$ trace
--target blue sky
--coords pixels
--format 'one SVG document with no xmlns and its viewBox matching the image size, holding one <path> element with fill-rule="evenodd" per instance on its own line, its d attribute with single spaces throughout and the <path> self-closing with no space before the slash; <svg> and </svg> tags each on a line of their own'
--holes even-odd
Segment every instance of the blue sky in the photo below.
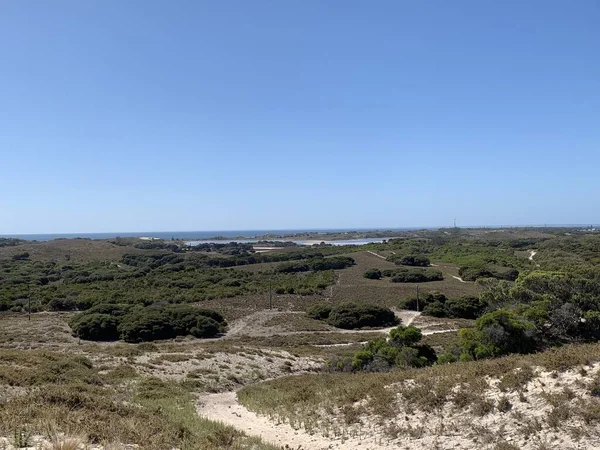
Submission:
<svg viewBox="0 0 600 450">
<path fill-rule="evenodd" d="M 0 233 L 30 233 L 186 230 L 391 227 L 451 225 L 455 216 L 461 225 L 599 223 L 600 207 L 600 4 L 597 0 L 559 1 L 312 1 L 60 1 L 0 3 Z"/>
</svg>

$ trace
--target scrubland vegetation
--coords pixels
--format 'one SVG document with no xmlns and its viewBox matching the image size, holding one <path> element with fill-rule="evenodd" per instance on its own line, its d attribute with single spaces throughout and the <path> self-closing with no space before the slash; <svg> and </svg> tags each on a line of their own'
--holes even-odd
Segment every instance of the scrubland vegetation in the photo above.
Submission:
<svg viewBox="0 0 600 450">
<path fill-rule="evenodd" d="M 395 315 L 390 309 L 374 305 L 363 304 L 361 305 L 349 303 L 347 304 L 342 304 L 331 307 L 324 305 L 315 305 L 309 309 L 308 314 L 311 318 L 318 320 L 324 320 L 331 325 L 338 328 L 348 329 L 352 329 L 368 327 L 385 327 L 397 324 L 398 320 Z"/>
<path fill-rule="evenodd" d="M 179 241 L 142 241 L 128 238 L 105 241 L 73 240 L 39 243 L 0 239 L 0 383 L 4 389 L 0 403 L 0 440 L 11 445 L 27 442 L 43 447 L 67 438 L 98 447 L 138 444 L 140 448 L 257 449 L 284 447 L 288 442 L 267 440 L 271 445 L 197 415 L 196 399 L 240 387 L 239 400 L 250 409 L 320 435 L 354 449 L 353 439 L 363 439 L 374 449 L 400 445 L 409 448 L 523 448 L 582 448 L 600 437 L 599 372 L 600 306 L 600 235 L 563 229 L 453 230 L 405 232 L 383 244 L 301 247 L 285 242 L 264 253 L 256 253 L 249 244 L 212 244 L 191 248 Z M 139 429 L 156 428 L 155 440 Z M 31 307 L 32 321 L 25 320 Z"/>
</svg>

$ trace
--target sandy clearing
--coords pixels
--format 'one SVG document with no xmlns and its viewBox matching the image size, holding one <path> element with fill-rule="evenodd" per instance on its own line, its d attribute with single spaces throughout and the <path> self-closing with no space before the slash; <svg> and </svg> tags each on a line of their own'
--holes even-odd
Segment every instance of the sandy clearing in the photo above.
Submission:
<svg viewBox="0 0 600 450">
<path fill-rule="evenodd" d="M 275 330 L 271 327 L 265 326 L 265 323 L 272 318 L 284 314 L 306 314 L 302 311 L 292 311 L 262 310 L 251 314 L 232 323 L 228 332 L 224 335 L 220 337 L 212 339 L 206 339 L 206 341 L 213 340 L 224 340 L 234 338 L 240 336 L 247 336 L 258 337 L 279 335 L 280 336 L 289 336 L 309 333 L 314 334 L 349 334 L 374 333 L 390 333 L 388 332 L 396 326 L 378 329 L 365 329 L 351 330 L 332 328 L 331 330 L 315 331 L 279 331 Z M 409 325 L 421 314 L 420 312 L 405 310 L 397 310 L 392 308 L 395 314 L 401 321 L 402 325 Z"/>
<path fill-rule="evenodd" d="M 340 437 L 336 439 L 325 437 L 318 433 L 311 434 L 302 429 L 296 429 L 286 423 L 272 421 L 267 417 L 261 416 L 247 409 L 237 402 L 237 392 L 229 392 L 203 395 L 198 398 L 197 411 L 200 416 L 229 425 L 252 436 L 258 437 L 270 444 L 288 448 L 300 448 L 308 450 L 328 450 L 335 449 L 358 450 L 371 450 L 397 447 L 384 446 L 376 444 L 377 437 L 370 435 L 365 435 L 361 437 L 344 438 Z"/>
<path fill-rule="evenodd" d="M 353 342 L 330 344 L 315 344 L 312 346 L 319 348 L 328 348 L 343 347 L 347 347 L 357 345 L 364 345 L 368 343 L 368 341 L 356 341 L 358 342 Z M 451 329 L 427 330 L 421 329 L 422 335 L 427 336 L 437 334 L 450 333 L 459 331 L 459 328 L 449 328 Z"/>
<path fill-rule="evenodd" d="M 533 257 L 537 254 L 537 251 L 535 250 L 530 250 L 530 254 L 528 258 L 531 261 L 533 261 Z"/>
<path fill-rule="evenodd" d="M 332 427 L 341 426 L 336 435 L 307 432 L 304 428 L 298 429 L 280 420 L 259 415 L 238 404 L 236 392 L 202 395 L 196 410 L 202 416 L 225 423 L 274 445 L 311 450 L 339 449 L 356 450 L 384 450 L 393 449 L 418 450 L 436 448 L 447 450 L 454 449 L 474 450 L 491 449 L 493 444 L 505 440 L 524 450 L 536 450 L 543 448 L 567 450 L 598 448 L 599 425 L 595 424 L 585 424 L 580 418 L 569 417 L 553 428 L 547 421 L 557 395 L 563 395 L 567 386 L 573 394 L 571 399 L 565 398 L 561 401 L 572 409 L 582 400 L 590 397 L 587 388 L 589 382 L 598 376 L 599 363 L 585 366 L 585 371 L 574 368 L 564 372 L 548 372 L 536 367 L 537 376 L 525 386 L 521 392 L 499 391 L 499 378 L 485 378 L 489 386 L 483 394 L 485 398 L 497 404 L 502 397 L 509 400 L 512 410 L 508 413 L 495 408 L 484 416 L 475 413 L 469 408 L 458 408 L 449 401 L 444 404 L 442 409 L 428 412 L 412 408 L 408 414 L 402 412 L 407 406 L 401 396 L 397 397 L 399 413 L 381 425 L 373 416 L 363 415 L 360 422 L 344 427 L 339 417 L 330 417 Z M 394 438 L 385 435 L 385 425 L 400 427 L 404 430 Z M 567 431 L 584 427 L 589 433 L 580 434 Z M 526 431 L 534 424 L 533 431 Z M 527 401 L 520 399 L 523 394 Z"/>
</svg>

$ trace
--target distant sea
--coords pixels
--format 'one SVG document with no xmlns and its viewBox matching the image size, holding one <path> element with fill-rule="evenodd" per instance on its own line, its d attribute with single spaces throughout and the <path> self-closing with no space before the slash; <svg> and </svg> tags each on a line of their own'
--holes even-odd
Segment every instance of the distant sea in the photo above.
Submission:
<svg viewBox="0 0 600 450">
<path fill-rule="evenodd" d="M 195 231 L 151 232 L 123 232 L 101 233 L 76 233 L 54 234 L 22 234 L 0 235 L 0 237 L 25 239 L 23 240 L 47 241 L 58 239 L 85 238 L 92 239 L 108 239 L 118 237 L 151 237 L 164 239 L 205 240 L 213 238 L 240 238 L 251 239 L 268 234 L 275 235 L 288 235 L 304 233 L 331 233 L 354 232 L 379 231 L 407 231 L 428 228 L 426 227 L 410 227 L 406 228 L 390 228 L 374 229 L 370 228 L 360 229 L 309 229 L 287 230 L 244 230 L 222 231 Z"/>
<path fill-rule="evenodd" d="M 214 238 L 236 238 L 251 239 L 269 234 L 274 235 L 290 235 L 304 233 L 329 233 L 362 232 L 406 231 L 428 229 L 438 229 L 442 227 L 425 227 L 376 228 L 330 229 L 299 229 L 277 230 L 260 230 L 196 231 L 136 232 L 85 233 L 45 234 L 0 234 L 0 237 L 25 239 L 23 240 L 47 241 L 57 239 L 84 238 L 93 239 L 108 239 L 118 237 L 151 237 L 164 239 L 201 240 L 205 241 Z M 543 227 L 547 225 L 505 225 L 485 226 L 463 226 L 463 228 L 512 228 Z M 547 227 L 561 227 L 568 228 L 579 227 L 584 228 L 599 227 L 598 225 L 570 224 L 548 224 Z"/>
</svg>

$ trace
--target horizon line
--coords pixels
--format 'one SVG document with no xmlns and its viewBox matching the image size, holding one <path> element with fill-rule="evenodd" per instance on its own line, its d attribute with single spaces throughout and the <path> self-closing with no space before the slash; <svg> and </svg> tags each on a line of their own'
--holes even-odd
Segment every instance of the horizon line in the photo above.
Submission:
<svg viewBox="0 0 600 450">
<path fill-rule="evenodd" d="M 38 235 L 42 236 L 53 235 L 79 235 L 114 234 L 116 238 L 120 234 L 132 234 L 149 235 L 155 233 L 165 234 L 168 233 L 194 233 L 225 232 L 229 233 L 234 232 L 266 232 L 266 234 L 274 232 L 347 232 L 354 231 L 390 231 L 417 230 L 426 229 L 431 230 L 449 228 L 472 229 L 493 228 L 491 229 L 514 228 L 561 228 L 584 227 L 593 227 L 600 224 L 594 223 L 582 223 L 578 224 L 496 224 L 453 226 L 406 226 L 384 227 L 360 227 L 338 228 L 334 227 L 320 228 L 316 227 L 312 228 L 284 228 L 278 229 L 274 228 L 270 229 L 266 228 L 260 229 L 232 229 L 210 230 L 169 230 L 161 231 L 157 230 L 153 231 L 100 231 L 88 232 L 84 231 L 74 232 L 49 232 L 27 233 L 0 233 L 0 237 L 23 236 L 34 236 Z"/>
</svg>

